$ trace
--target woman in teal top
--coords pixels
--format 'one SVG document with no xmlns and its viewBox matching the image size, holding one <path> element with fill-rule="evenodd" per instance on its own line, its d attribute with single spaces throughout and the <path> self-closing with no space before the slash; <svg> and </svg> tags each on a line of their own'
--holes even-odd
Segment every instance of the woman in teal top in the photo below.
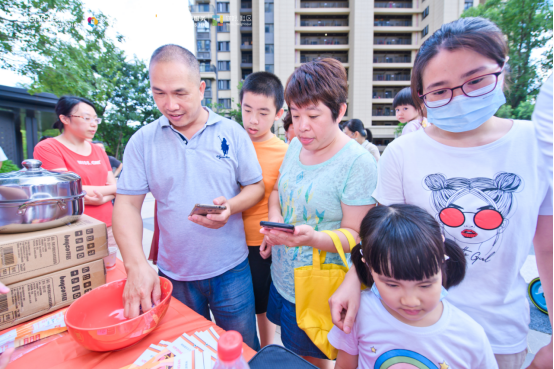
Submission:
<svg viewBox="0 0 554 369">
<path fill-rule="evenodd" d="M 260 252 L 265 258 L 272 254 L 272 279 L 267 316 L 270 321 L 281 326 L 281 339 L 286 347 L 322 369 L 333 365 L 297 325 L 295 306 L 294 268 L 312 265 L 312 252 L 314 248 L 328 252 L 325 263 L 342 264 L 331 237 L 320 231 L 346 229 L 357 239 L 361 220 L 376 203 L 371 195 L 377 183 L 377 167 L 372 155 L 342 132 L 338 125 L 346 110 L 347 86 L 346 71 L 336 59 L 324 59 L 304 64 L 293 73 L 287 82 L 285 98 L 291 112 L 296 138 L 292 140 L 280 170 L 280 177 L 269 199 L 269 221 L 295 225 L 295 234 L 273 230 L 261 230 L 266 236 Z M 342 243 L 345 254 L 350 252 L 349 244 L 343 233 L 336 231 Z"/>
</svg>

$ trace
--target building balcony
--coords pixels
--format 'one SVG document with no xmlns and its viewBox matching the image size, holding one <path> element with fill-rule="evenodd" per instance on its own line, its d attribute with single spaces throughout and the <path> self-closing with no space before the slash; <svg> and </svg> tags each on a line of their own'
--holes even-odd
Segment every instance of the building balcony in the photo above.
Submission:
<svg viewBox="0 0 554 369">
<path fill-rule="evenodd" d="M 251 33 L 252 33 L 252 27 L 251 25 L 249 26 L 240 26 L 240 32 Z"/>
<path fill-rule="evenodd" d="M 377 117 L 393 117 L 395 116 L 395 112 L 392 106 L 393 105 L 373 105 L 372 110 L 372 116 Z"/>
<path fill-rule="evenodd" d="M 300 8 L 349 8 L 349 2 L 347 1 L 336 1 L 332 2 L 322 1 L 307 1 L 301 0 L 300 4 Z"/>
<path fill-rule="evenodd" d="M 211 99 L 212 97 L 212 90 L 210 89 L 206 89 L 204 92 L 204 98 L 207 99 L 207 98 Z"/>
<path fill-rule="evenodd" d="M 377 8 L 386 8 L 390 9 L 405 8 L 412 8 L 413 6 L 413 2 L 411 1 L 375 1 L 374 3 L 374 7 Z"/>
<path fill-rule="evenodd" d="M 215 66 L 210 64 L 204 63 L 200 63 L 200 75 L 202 79 L 216 79 L 216 70 Z"/>
<path fill-rule="evenodd" d="M 373 58 L 373 63 L 411 63 L 411 58 L 410 54 L 386 54 L 374 53 Z"/>
<path fill-rule="evenodd" d="M 409 35 L 405 35 L 399 36 L 401 35 L 382 36 L 379 34 L 374 34 L 374 45 L 393 46 L 397 46 L 412 45 L 412 36 L 408 34 Z"/>
<path fill-rule="evenodd" d="M 394 99 L 392 98 L 384 98 L 382 99 L 378 98 L 374 98 L 370 101 L 372 101 L 372 104 L 384 104 L 382 103 L 392 104 Z"/>
<path fill-rule="evenodd" d="M 240 45 L 240 50 L 247 51 L 252 51 L 253 49 L 253 45 L 251 44 L 244 44 L 244 43 Z"/>
<path fill-rule="evenodd" d="M 402 88 L 398 87 L 390 87 L 386 86 L 388 87 L 375 88 L 374 86 L 372 93 L 372 98 L 373 100 L 381 103 L 382 104 L 387 103 L 391 103 L 395 96 L 399 93 Z"/>
<path fill-rule="evenodd" d="M 393 72 L 385 73 L 387 72 L 383 73 L 377 74 L 375 72 L 373 75 L 373 81 L 379 82 L 383 81 L 384 82 L 392 81 L 390 82 L 402 82 L 406 81 L 409 82 L 411 77 L 410 74 L 406 73 L 397 73 Z"/>
<path fill-rule="evenodd" d="M 343 45 L 348 45 L 348 37 L 343 35 L 344 34 L 332 35 L 327 36 L 323 35 L 315 35 L 305 36 L 301 35 L 300 40 L 300 45 L 324 45 L 328 46 Z"/>
<path fill-rule="evenodd" d="M 211 39 L 209 29 L 205 32 L 198 30 L 196 34 L 197 41 L 198 40 L 209 40 Z"/>
<path fill-rule="evenodd" d="M 301 53 L 300 60 L 301 63 L 305 63 L 313 61 L 317 59 L 332 58 L 336 59 L 342 63 L 348 63 L 348 53 L 345 52 L 343 53 Z"/>
<path fill-rule="evenodd" d="M 386 81 L 373 79 L 372 85 L 375 87 L 377 86 L 379 87 L 383 86 L 398 87 L 403 87 L 410 86 L 410 80 L 397 80 L 399 81 L 394 80 L 390 80 Z"/>
<path fill-rule="evenodd" d="M 375 19 L 374 22 L 374 27 L 412 27 L 412 20 L 396 19 Z"/>
<path fill-rule="evenodd" d="M 310 20 L 301 20 L 300 23 L 300 27 L 348 27 L 348 20 L 346 19 L 312 19 Z"/>
<path fill-rule="evenodd" d="M 189 5 L 189 9 L 191 13 L 196 15 L 203 14 L 209 14 L 210 16 L 215 13 L 215 9 L 214 6 L 207 3 L 203 4 L 201 4 Z"/>
<path fill-rule="evenodd" d="M 197 49 L 197 54 L 196 56 L 198 60 L 211 60 L 211 53 L 209 50 L 203 51 L 200 48 L 198 51 Z"/>
</svg>

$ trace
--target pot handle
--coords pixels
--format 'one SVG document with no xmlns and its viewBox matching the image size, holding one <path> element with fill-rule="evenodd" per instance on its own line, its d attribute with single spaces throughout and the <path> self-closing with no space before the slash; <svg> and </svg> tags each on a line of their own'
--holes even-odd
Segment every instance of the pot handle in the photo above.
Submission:
<svg viewBox="0 0 554 369">
<path fill-rule="evenodd" d="M 38 200 L 34 200 L 26 202 L 18 207 L 17 214 L 22 215 L 24 215 L 28 207 L 39 205 L 56 204 L 61 208 L 59 209 L 65 210 L 67 207 L 66 203 L 64 199 L 40 199 Z"/>
</svg>

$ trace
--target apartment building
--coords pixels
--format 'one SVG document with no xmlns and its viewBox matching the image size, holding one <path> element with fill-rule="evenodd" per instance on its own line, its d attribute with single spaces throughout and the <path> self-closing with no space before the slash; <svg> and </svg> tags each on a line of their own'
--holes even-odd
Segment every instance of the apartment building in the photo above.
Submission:
<svg viewBox="0 0 554 369">
<path fill-rule="evenodd" d="M 319 58 L 332 57 L 342 62 L 347 71 L 349 86 L 348 109 L 344 120 L 359 118 L 372 131 L 375 143 L 383 148 L 393 139 L 397 123 L 392 105 L 393 98 L 399 90 L 409 85 L 414 58 L 421 43 L 443 24 L 458 19 L 463 11 L 469 7 L 478 5 L 480 0 L 398 0 L 394 1 L 372 0 L 329 1 L 306 0 L 191 0 L 190 9 L 195 21 L 196 54 L 201 64 L 201 77 L 207 84 L 204 104 L 216 103 L 225 108 L 235 108 L 238 101 L 238 85 L 250 73 L 263 70 L 275 73 L 284 83 L 293 71 L 303 63 Z"/>
</svg>

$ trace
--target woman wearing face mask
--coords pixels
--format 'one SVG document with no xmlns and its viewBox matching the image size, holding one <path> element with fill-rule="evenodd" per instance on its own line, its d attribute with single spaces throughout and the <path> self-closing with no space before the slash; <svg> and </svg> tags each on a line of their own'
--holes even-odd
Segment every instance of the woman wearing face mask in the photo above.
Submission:
<svg viewBox="0 0 554 369">
<path fill-rule="evenodd" d="M 464 251 L 468 265 L 465 281 L 451 289 L 447 299 L 482 325 L 490 341 L 500 368 L 521 368 L 526 356 L 529 314 L 525 283 L 519 272 L 529 253 L 530 244 L 534 243 L 539 269 L 543 274 L 552 269 L 552 198 L 544 171 L 539 170 L 539 159 L 531 122 L 502 119 L 493 115 L 506 101 L 503 91 L 507 70 L 507 47 L 502 34 L 496 25 L 482 18 L 465 18 L 444 25 L 422 45 L 415 60 L 412 77 L 413 98 L 420 112 L 426 105 L 430 127 L 399 138 L 389 145 L 380 161 L 377 187 L 373 195 L 381 204 L 407 203 L 420 206 L 436 217 L 446 237 L 455 240 Z M 349 332 L 359 304 L 359 284 L 354 273 L 349 272 L 345 281 L 330 301 L 334 323 Z M 538 352 L 531 367 L 552 367 L 552 342 Z M 545 292 L 549 308 L 552 309 L 552 288 Z M 341 320 L 342 309 L 347 309 L 346 317 Z M 421 160 L 421 153 L 425 153 L 426 160 Z"/>
</svg>

